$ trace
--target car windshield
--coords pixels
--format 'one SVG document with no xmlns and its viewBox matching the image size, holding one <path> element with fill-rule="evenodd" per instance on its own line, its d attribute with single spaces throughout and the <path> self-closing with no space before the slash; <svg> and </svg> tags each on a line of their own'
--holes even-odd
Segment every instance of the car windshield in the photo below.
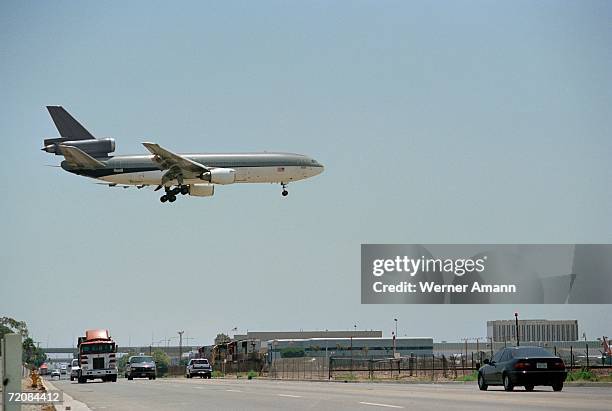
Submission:
<svg viewBox="0 0 612 411">
<path fill-rule="evenodd" d="M 193 364 L 201 364 L 208 365 L 208 360 L 206 359 L 198 359 L 193 361 Z"/>
<path fill-rule="evenodd" d="M 129 361 L 132 363 L 144 363 L 153 362 L 153 358 L 149 356 L 141 356 L 139 357 L 131 357 L 133 358 Z"/>
<path fill-rule="evenodd" d="M 85 344 L 81 345 L 81 352 L 84 353 L 113 353 L 115 350 L 115 345 L 111 343 L 112 344 L 104 343 L 100 343 L 98 344 Z"/>
<path fill-rule="evenodd" d="M 511 349 L 512 357 L 513 358 L 536 357 L 554 357 L 550 352 L 543 348 L 537 347 L 522 347 L 520 348 Z"/>
</svg>

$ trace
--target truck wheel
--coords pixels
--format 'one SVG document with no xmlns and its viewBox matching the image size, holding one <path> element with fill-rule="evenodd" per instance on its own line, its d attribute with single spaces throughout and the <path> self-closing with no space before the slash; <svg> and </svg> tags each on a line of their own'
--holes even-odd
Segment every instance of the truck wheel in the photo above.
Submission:
<svg viewBox="0 0 612 411">
<path fill-rule="evenodd" d="M 156 376 L 153 376 L 152 379 L 155 380 L 156 380 Z"/>
<path fill-rule="evenodd" d="M 133 380 L 133 377 L 130 375 L 128 375 L 127 378 L 129 380 Z"/>
<path fill-rule="evenodd" d="M 562 390 L 563 388 L 563 382 L 560 382 L 553 385 L 552 384 L 553 391 L 558 392 Z"/>
<path fill-rule="evenodd" d="M 117 380 L 117 375 L 113 375 L 111 378 L 111 382 L 116 382 Z"/>
<path fill-rule="evenodd" d="M 78 377 L 78 383 L 83 384 L 81 383 L 86 383 L 86 379 L 83 377 Z"/>
<path fill-rule="evenodd" d="M 74 381 L 74 377 L 71 376 L 70 379 L 70 381 Z"/>
</svg>

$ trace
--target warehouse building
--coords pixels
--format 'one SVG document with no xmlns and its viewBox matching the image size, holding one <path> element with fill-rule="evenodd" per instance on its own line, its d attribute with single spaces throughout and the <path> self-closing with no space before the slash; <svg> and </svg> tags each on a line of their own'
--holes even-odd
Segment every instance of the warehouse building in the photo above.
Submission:
<svg viewBox="0 0 612 411">
<path fill-rule="evenodd" d="M 577 320 L 553 320 L 535 319 L 533 320 L 519 320 L 518 324 L 520 341 L 544 342 L 555 341 L 578 341 L 578 324 Z M 487 321 L 487 337 L 495 342 L 516 341 L 516 327 L 515 320 L 495 320 L 493 321 Z"/>
<path fill-rule="evenodd" d="M 320 338 L 298 339 L 280 339 L 268 341 L 268 360 L 270 361 L 278 358 L 294 356 L 307 357 L 337 357 L 344 356 L 348 357 L 381 358 L 392 358 L 395 352 L 404 357 L 414 356 L 433 355 L 433 338 L 396 338 L 395 343 L 395 351 L 393 338 L 369 338 Z"/>
</svg>

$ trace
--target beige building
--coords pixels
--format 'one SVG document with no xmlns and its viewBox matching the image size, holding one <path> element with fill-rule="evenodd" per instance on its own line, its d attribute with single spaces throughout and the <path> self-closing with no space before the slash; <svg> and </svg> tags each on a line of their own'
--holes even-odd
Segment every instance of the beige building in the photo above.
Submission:
<svg viewBox="0 0 612 411">
<path fill-rule="evenodd" d="M 551 341 L 578 341 L 578 324 L 577 320 L 552 320 L 536 319 L 534 320 L 519 320 L 519 333 L 520 341 L 546 342 Z M 494 342 L 516 341 L 516 333 L 515 320 L 496 320 L 492 321 L 487 321 L 487 337 L 492 338 Z"/>
</svg>

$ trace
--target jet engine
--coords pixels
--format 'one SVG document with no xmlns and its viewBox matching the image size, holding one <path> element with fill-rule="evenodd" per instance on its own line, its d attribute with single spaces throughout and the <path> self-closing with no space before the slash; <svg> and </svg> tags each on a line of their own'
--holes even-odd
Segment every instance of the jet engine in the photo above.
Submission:
<svg viewBox="0 0 612 411">
<path fill-rule="evenodd" d="M 212 196 L 214 193 L 214 185 L 212 184 L 193 184 L 189 185 L 189 195 L 194 196 L 203 196 L 201 197 Z"/>
<path fill-rule="evenodd" d="M 97 139 L 77 140 L 70 140 L 67 138 L 56 138 L 52 139 L 46 139 L 44 142 L 45 147 L 41 150 L 58 155 L 62 155 L 62 154 L 58 147 L 62 145 L 75 147 L 92 156 L 93 157 L 106 157 L 110 153 L 115 152 L 115 140 L 112 138 Z"/>
<path fill-rule="evenodd" d="M 213 184 L 221 184 L 221 185 L 234 183 L 236 179 L 235 173 L 236 173 L 234 169 L 224 168 L 215 168 L 203 174 L 201 178 L 206 181 L 208 181 Z"/>
</svg>

